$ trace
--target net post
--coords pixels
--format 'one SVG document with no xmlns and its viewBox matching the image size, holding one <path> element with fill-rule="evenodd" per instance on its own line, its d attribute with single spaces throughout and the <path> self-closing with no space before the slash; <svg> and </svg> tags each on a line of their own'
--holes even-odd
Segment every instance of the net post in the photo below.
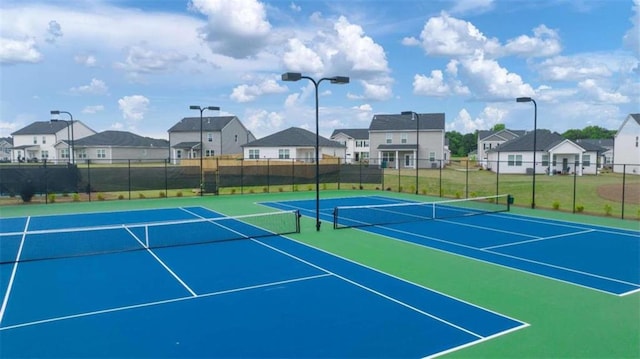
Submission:
<svg viewBox="0 0 640 359">
<path fill-rule="evenodd" d="M 510 194 L 508 194 L 507 197 L 507 211 L 510 211 L 510 208 L 513 203 L 514 203 L 514 197 Z"/>
<path fill-rule="evenodd" d="M 145 245 L 148 250 L 149 247 L 149 226 L 147 225 L 144 226 L 145 230 Z"/>
<path fill-rule="evenodd" d="M 294 233 L 299 233 L 301 232 L 300 219 L 302 215 L 301 216 L 300 210 L 296 210 L 295 212 L 296 220 L 296 232 Z"/>
<path fill-rule="evenodd" d="M 338 209 L 336 206 L 333 211 L 333 228 L 336 229 L 337 229 L 338 225 Z"/>
</svg>

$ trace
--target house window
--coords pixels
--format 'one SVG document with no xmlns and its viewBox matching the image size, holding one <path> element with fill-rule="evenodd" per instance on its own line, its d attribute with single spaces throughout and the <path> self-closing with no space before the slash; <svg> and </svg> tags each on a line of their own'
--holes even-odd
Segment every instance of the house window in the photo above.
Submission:
<svg viewBox="0 0 640 359">
<path fill-rule="evenodd" d="M 237 133 L 234 137 L 234 141 L 237 142 L 238 142 L 238 137 Z"/>
<path fill-rule="evenodd" d="M 207 133 L 207 140 L 208 142 L 212 142 L 213 140 L 213 134 L 211 133 Z"/>
<path fill-rule="evenodd" d="M 37 136 L 34 136 L 33 139 L 33 144 L 37 144 Z"/>
<path fill-rule="evenodd" d="M 177 150 L 176 152 L 176 156 L 178 159 L 182 158 L 182 150 Z"/>
<path fill-rule="evenodd" d="M 209 149 L 205 150 L 205 157 L 211 157 L 215 155 L 215 150 L 214 150 Z"/>
<path fill-rule="evenodd" d="M 639 145 L 639 136 L 636 136 L 635 141 L 635 147 L 638 147 Z"/>
<path fill-rule="evenodd" d="M 357 140 L 356 143 L 356 147 L 368 147 L 368 141 L 366 140 Z"/>
<path fill-rule="evenodd" d="M 401 136 L 401 142 L 402 144 L 406 144 L 408 140 L 408 135 L 406 133 L 402 133 Z"/>
<path fill-rule="evenodd" d="M 278 158 L 281 159 L 289 159 L 290 157 L 290 150 L 288 149 L 279 149 L 278 152 Z"/>
<path fill-rule="evenodd" d="M 368 160 L 369 158 L 369 153 L 367 152 L 362 152 L 360 153 L 361 159 L 362 160 Z"/>
<path fill-rule="evenodd" d="M 435 152 L 429 152 L 429 161 L 433 162 L 434 160 L 435 162 Z"/>
<path fill-rule="evenodd" d="M 590 155 L 583 155 L 583 159 L 582 166 L 587 167 L 591 166 L 590 165 Z"/>
<path fill-rule="evenodd" d="M 106 149 L 98 149 L 96 150 L 97 154 L 97 158 L 102 159 L 106 158 Z"/>
<path fill-rule="evenodd" d="M 87 157 L 86 149 L 80 149 L 82 150 L 77 150 L 77 157 L 81 159 L 86 159 Z"/>
<path fill-rule="evenodd" d="M 41 150 L 41 155 L 42 159 L 48 159 L 49 157 L 48 151 L 47 150 L 43 150 L 42 152 Z"/>
<path fill-rule="evenodd" d="M 395 160 L 395 152 L 383 152 L 383 161 L 390 162 L 394 162 Z"/>
<path fill-rule="evenodd" d="M 547 154 L 543 154 L 542 157 L 542 166 L 548 167 L 549 165 L 549 155 Z"/>
<path fill-rule="evenodd" d="M 42 136 L 42 144 L 46 144 L 46 136 Z"/>
<path fill-rule="evenodd" d="M 260 157 L 259 149 L 250 149 L 249 152 L 249 159 L 259 159 Z"/>
<path fill-rule="evenodd" d="M 508 158 L 508 166 L 522 166 L 522 155 L 509 155 Z"/>
<path fill-rule="evenodd" d="M 391 144 L 392 142 L 392 137 L 393 137 L 392 133 L 387 133 L 386 136 L 386 144 Z"/>
</svg>

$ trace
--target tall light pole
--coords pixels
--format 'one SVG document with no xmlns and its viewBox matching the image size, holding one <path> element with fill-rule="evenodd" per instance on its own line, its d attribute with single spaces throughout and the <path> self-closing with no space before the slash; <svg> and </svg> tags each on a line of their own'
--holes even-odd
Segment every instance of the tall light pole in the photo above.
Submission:
<svg viewBox="0 0 640 359">
<path fill-rule="evenodd" d="M 200 112 L 200 171 L 200 196 L 203 196 L 204 188 L 204 182 L 203 159 L 204 149 L 203 146 L 203 112 L 206 110 L 214 111 L 218 111 L 221 109 L 216 106 L 212 106 L 202 107 L 204 106 L 191 105 L 189 108 L 192 110 L 199 110 Z"/>
<path fill-rule="evenodd" d="M 53 122 L 62 121 L 66 122 L 68 127 L 71 127 L 71 141 L 69 147 L 70 152 L 69 156 L 70 160 L 70 163 L 75 163 L 74 154 L 74 148 L 75 150 L 74 141 L 74 132 L 73 128 L 74 122 L 72 114 L 70 112 L 57 110 L 51 110 L 50 113 L 52 115 L 60 115 L 61 113 L 68 114 L 70 118 L 70 121 L 55 119 L 50 120 Z"/>
<path fill-rule="evenodd" d="M 326 78 L 322 78 L 317 81 L 310 77 L 304 76 L 300 73 L 290 72 L 282 74 L 282 81 L 298 81 L 301 79 L 307 79 L 312 82 L 315 88 L 315 115 L 316 133 L 315 156 L 315 171 L 316 193 L 316 228 L 319 232 L 321 224 L 319 216 L 320 211 L 319 198 L 319 159 L 320 161 L 319 152 L 319 110 L 318 87 L 321 82 L 327 80 L 334 84 L 348 84 L 350 80 L 349 77 L 342 76 L 338 76 Z"/>
<path fill-rule="evenodd" d="M 533 174 L 532 195 L 531 208 L 534 209 L 535 207 L 535 194 L 536 172 L 536 150 L 537 150 L 536 146 L 537 124 L 537 106 L 536 102 L 533 98 L 529 97 L 519 97 L 515 100 L 518 102 L 532 102 L 534 106 L 534 121 L 533 144 Z"/>
<path fill-rule="evenodd" d="M 404 111 L 400 113 L 402 114 L 400 115 L 408 115 L 415 116 L 416 118 L 416 155 L 415 162 L 416 160 L 415 188 L 415 194 L 418 194 L 419 192 L 418 188 L 419 184 L 419 137 L 420 121 L 419 114 L 413 111 Z"/>
</svg>

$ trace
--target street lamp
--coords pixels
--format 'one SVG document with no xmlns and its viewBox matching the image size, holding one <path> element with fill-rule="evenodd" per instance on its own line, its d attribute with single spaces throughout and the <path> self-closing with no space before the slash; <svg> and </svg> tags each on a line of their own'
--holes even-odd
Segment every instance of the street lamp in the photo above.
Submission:
<svg viewBox="0 0 640 359">
<path fill-rule="evenodd" d="M 515 100 L 518 102 L 532 102 L 534 106 L 534 121 L 533 144 L 533 176 L 532 193 L 532 197 L 531 208 L 534 209 L 535 207 L 535 194 L 536 172 L 536 145 L 537 123 L 537 106 L 536 102 L 533 98 L 529 97 L 519 97 Z"/>
<path fill-rule="evenodd" d="M 70 117 L 70 121 L 57 119 L 51 119 L 52 122 L 63 121 L 67 123 L 67 131 L 69 131 L 69 127 L 71 127 L 71 141 L 69 145 L 70 155 L 69 153 L 70 163 L 75 163 L 74 154 L 74 148 L 75 150 L 74 144 L 73 117 L 71 113 L 66 111 L 55 110 L 51 110 L 50 113 L 52 115 L 60 115 L 61 113 L 68 114 Z"/>
<path fill-rule="evenodd" d="M 204 182 L 203 159 L 203 155 L 204 151 L 203 144 L 203 112 L 206 110 L 214 111 L 218 111 L 221 109 L 216 106 L 210 106 L 204 107 L 195 105 L 191 105 L 188 109 L 195 110 L 199 110 L 200 112 L 200 171 L 200 196 L 203 196 L 204 188 Z"/>
<path fill-rule="evenodd" d="M 348 84 L 350 80 L 349 77 L 341 76 L 337 76 L 326 78 L 322 78 L 317 81 L 310 77 L 304 76 L 300 73 L 290 72 L 282 74 L 282 81 L 298 81 L 301 79 L 307 79 L 312 82 L 315 88 L 315 115 L 316 133 L 315 156 L 315 171 L 316 193 L 316 228 L 319 232 L 321 224 L 319 216 L 320 211 L 319 198 L 319 120 L 319 110 L 318 91 L 318 87 L 322 81 L 328 80 L 333 84 Z"/>
<path fill-rule="evenodd" d="M 419 137 L 420 121 L 419 114 L 413 111 L 404 111 L 400 113 L 402 114 L 400 115 L 408 115 L 415 116 L 416 118 L 416 157 L 415 159 L 416 163 L 415 186 L 415 194 L 418 194 L 419 192 L 418 188 L 419 184 L 418 180 L 419 176 Z"/>
</svg>

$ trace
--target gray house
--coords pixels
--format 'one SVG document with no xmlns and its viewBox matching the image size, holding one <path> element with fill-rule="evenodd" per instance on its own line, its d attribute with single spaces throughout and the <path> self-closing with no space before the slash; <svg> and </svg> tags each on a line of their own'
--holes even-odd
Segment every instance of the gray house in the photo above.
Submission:
<svg viewBox="0 0 640 359">
<path fill-rule="evenodd" d="M 368 162 L 370 150 L 369 145 L 369 131 L 366 127 L 361 129 L 338 129 L 334 130 L 330 138 L 331 140 L 336 141 L 346 146 L 346 152 L 344 160 L 343 158 L 344 163 L 363 162 Z"/>
<path fill-rule="evenodd" d="M 12 153 L 11 149 L 13 148 L 13 139 L 10 137 L 1 137 L 0 140 L 0 162 L 11 162 L 12 160 Z"/>
<path fill-rule="evenodd" d="M 526 134 L 526 131 L 522 130 L 515 130 L 503 129 L 498 131 L 488 130 L 482 130 L 478 131 L 477 148 L 477 160 L 482 167 L 486 169 L 487 167 L 487 151 L 498 148 L 501 145 L 516 138 L 520 137 Z"/>
<path fill-rule="evenodd" d="M 242 153 L 242 146 L 247 143 L 256 139 L 253 135 L 241 122 L 236 116 L 217 116 L 215 117 L 202 117 L 202 124 L 200 123 L 201 117 L 188 117 L 184 118 L 168 130 L 171 153 L 171 157 L 174 163 L 178 163 L 181 158 L 200 158 L 200 154 L 203 153 L 205 157 L 211 157 L 219 155 L 236 154 Z M 199 148 L 201 140 L 203 145 L 203 149 Z M 202 132 L 202 139 L 200 136 Z"/>
<path fill-rule="evenodd" d="M 445 148 L 445 113 L 420 113 L 418 122 L 413 116 L 401 115 L 375 115 L 372 120 L 369 129 L 370 163 L 390 168 L 416 168 L 416 156 L 419 160 L 418 168 L 437 168 L 445 164 L 449 160 Z"/>
<path fill-rule="evenodd" d="M 169 158 L 169 144 L 167 140 L 144 137 L 125 131 L 105 131 L 79 139 L 74 141 L 74 151 L 76 155 L 76 161 L 91 160 L 92 163 L 112 163 L 124 160 L 164 160 Z M 68 148 L 68 142 L 64 140 L 54 145 L 57 150 Z"/>
<path fill-rule="evenodd" d="M 80 121 L 75 120 L 73 121 L 37 121 L 30 124 L 23 128 L 16 131 L 11 134 L 13 138 L 12 157 L 12 161 L 36 161 L 47 160 L 54 163 L 72 161 L 78 156 L 70 155 L 70 146 L 55 147 L 62 139 L 68 142 L 72 139 L 77 140 L 97 133 Z"/>
<path fill-rule="evenodd" d="M 290 160 L 294 159 L 298 161 L 310 163 L 315 161 L 316 134 L 302 128 L 292 127 L 254 141 L 250 142 L 243 146 L 244 159 L 253 159 L 257 160 L 262 159 Z M 319 136 L 319 148 L 320 160 L 325 156 L 344 158 L 345 154 L 345 145 Z"/>
</svg>

